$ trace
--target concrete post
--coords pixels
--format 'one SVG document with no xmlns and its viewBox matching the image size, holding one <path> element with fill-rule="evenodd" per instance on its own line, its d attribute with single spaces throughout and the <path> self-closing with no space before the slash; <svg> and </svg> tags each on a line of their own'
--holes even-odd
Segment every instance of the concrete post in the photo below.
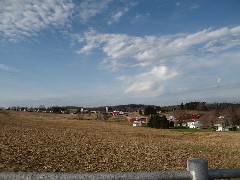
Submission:
<svg viewBox="0 0 240 180">
<path fill-rule="evenodd" d="M 187 162 L 187 169 L 192 175 L 192 179 L 195 180 L 208 180 L 208 161 L 206 159 L 194 158 L 193 159 L 189 159 Z"/>
</svg>

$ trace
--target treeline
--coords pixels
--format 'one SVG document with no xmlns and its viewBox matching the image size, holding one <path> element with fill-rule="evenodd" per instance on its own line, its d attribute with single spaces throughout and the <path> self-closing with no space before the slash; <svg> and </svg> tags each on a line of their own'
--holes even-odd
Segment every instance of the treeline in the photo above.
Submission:
<svg viewBox="0 0 240 180">
<path fill-rule="evenodd" d="M 196 101 L 192 102 L 182 103 L 178 105 L 164 106 L 153 105 L 137 104 L 131 104 L 123 105 L 109 106 L 89 107 L 83 108 L 92 111 L 106 112 L 106 107 L 108 107 L 108 111 L 110 112 L 116 110 L 116 111 L 131 112 L 142 112 L 144 111 L 146 107 L 153 107 L 157 112 L 161 111 L 162 113 L 167 112 L 169 112 L 179 110 L 197 110 L 204 111 L 219 110 L 223 110 L 229 108 L 227 107 L 232 107 L 236 108 L 240 107 L 240 103 L 213 103 L 199 102 Z M 63 113 L 61 112 L 69 113 L 73 112 L 75 113 L 80 112 L 80 110 L 84 107 L 74 106 L 56 106 L 46 107 L 43 105 L 38 106 L 40 107 L 25 107 L 13 106 L 6 109 L 10 110 L 15 110 L 37 112 L 35 111 L 41 112 L 43 111 L 57 113 Z M 6 108 L 0 108 L 0 109 L 4 109 Z"/>
<path fill-rule="evenodd" d="M 139 110 L 143 110 L 148 106 L 150 105 L 138 104 L 126 104 L 128 105 L 123 105 L 107 106 L 103 106 L 97 107 L 87 108 L 87 109 L 96 111 L 100 111 L 101 112 L 106 110 L 106 107 L 108 107 L 108 111 L 110 112 L 116 110 L 116 111 L 131 112 L 138 112 Z"/>
<path fill-rule="evenodd" d="M 6 109 L 7 110 L 21 111 L 36 112 L 53 113 L 60 114 L 64 114 L 75 113 L 80 112 L 81 108 L 82 107 L 72 106 L 56 106 L 46 107 L 43 105 L 38 106 L 40 107 L 27 107 L 13 106 Z M 4 109 L 3 107 L 2 109 Z"/>
<path fill-rule="evenodd" d="M 211 103 L 203 102 L 193 101 L 195 102 L 181 103 L 180 105 L 164 106 L 162 108 L 163 111 L 167 111 L 184 110 L 196 110 L 205 111 L 218 110 L 225 109 L 229 107 L 240 107 L 240 104 L 238 103 L 226 103 L 228 102 L 220 103 Z"/>
<path fill-rule="evenodd" d="M 204 111 L 208 110 L 208 108 L 206 102 L 198 102 L 194 101 L 196 102 L 189 102 L 185 104 L 182 103 L 180 106 L 180 109 L 183 110 L 200 110 Z"/>
</svg>

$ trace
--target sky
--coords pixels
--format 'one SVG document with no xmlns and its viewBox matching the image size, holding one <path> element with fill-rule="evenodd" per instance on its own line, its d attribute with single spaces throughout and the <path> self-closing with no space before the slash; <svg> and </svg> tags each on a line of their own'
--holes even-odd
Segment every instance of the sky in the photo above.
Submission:
<svg viewBox="0 0 240 180">
<path fill-rule="evenodd" d="M 31 106 L 36 107 L 40 105 L 51 106 L 65 106 L 72 105 L 88 107 L 127 104 L 153 104 L 162 106 L 175 105 L 192 101 L 219 102 L 240 102 L 240 0 L 204 0 L 200 1 L 192 0 L 60 0 L 0 0 L 0 107 L 19 106 Z"/>
</svg>

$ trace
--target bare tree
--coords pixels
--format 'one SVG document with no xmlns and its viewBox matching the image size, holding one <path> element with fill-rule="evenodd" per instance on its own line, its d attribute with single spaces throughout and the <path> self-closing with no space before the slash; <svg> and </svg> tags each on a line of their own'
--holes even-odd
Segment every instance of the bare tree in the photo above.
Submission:
<svg viewBox="0 0 240 180">
<path fill-rule="evenodd" d="M 240 108 L 239 108 L 232 106 L 228 106 L 224 111 L 225 122 L 223 123 L 226 123 L 228 125 L 239 125 L 240 123 Z"/>
<path fill-rule="evenodd" d="M 210 128 L 214 127 L 214 123 L 215 125 L 218 121 L 218 117 L 220 116 L 220 112 L 217 110 L 214 110 L 210 111 L 207 113 L 203 115 L 202 115 L 200 120 L 203 125 L 208 127 L 212 127 Z"/>
</svg>

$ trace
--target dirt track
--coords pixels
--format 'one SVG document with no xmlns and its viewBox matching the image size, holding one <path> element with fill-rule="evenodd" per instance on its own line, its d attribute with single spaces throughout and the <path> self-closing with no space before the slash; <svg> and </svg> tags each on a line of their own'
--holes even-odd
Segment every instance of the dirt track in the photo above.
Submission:
<svg viewBox="0 0 240 180">
<path fill-rule="evenodd" d="M 219 133 L 215 132 L 187 133 L 175 132 L 168 130 L 162 130 L 138 127 L 133 127 L 125 125 L 99 121 L 78 121 L 75 115 L 59 115 L 36 113 L 0 111 L 0 125 L 1 129 L 0 134 L 0 171 L 42 171 L 53 172 L 57 171 L 72 172 L 84 172 L 88 171 L 92 172 L 123 171 L 148 171 L 171 170 L 186 169 L 186 159 L 194 157 L 202 157 L 208 159 L 210 168 L 240 168 L 240 132 Z"/>
</svg>

